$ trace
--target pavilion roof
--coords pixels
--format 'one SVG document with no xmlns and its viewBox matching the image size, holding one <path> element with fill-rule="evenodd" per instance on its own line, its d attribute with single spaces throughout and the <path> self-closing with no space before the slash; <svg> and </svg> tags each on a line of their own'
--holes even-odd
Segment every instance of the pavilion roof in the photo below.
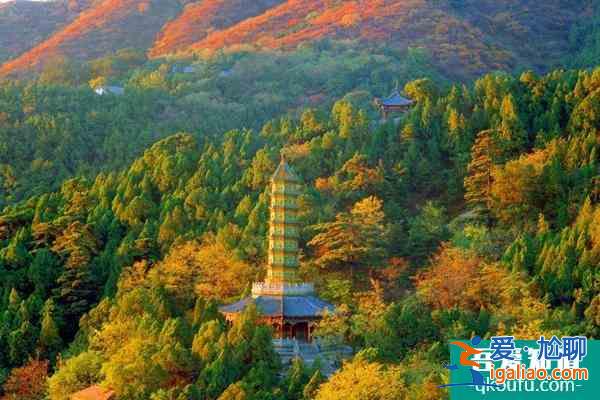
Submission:
<svg viewBox="0 0 600 400">
<path fill-rule="evenodd" d="M 327 313 L 334 313 L 334 306 L 314 296 L 259 296 L 255 298 L 249 297 L 232 304 L 220 307 L 219 309 L 222 313 L 229 314 L 241 313 L 248 305 L 254 302 L 262 315 L 269 317 L 289 317 L 293 318 L 308 317 L 320 317 Z"/>
<path fill-rule="evenodd" d="M 413 100 L 411 100 L 400 95 L 398 91 L 394 91 L 390 96 L 381 100 L 381 104 L 384 106 L 408 106 L 414 104 Z"/>
<path fill-rule="evenodd" d="M 106 389 L 98 385 L 94 385 L 75 393 L 71 396 L 71 400 L 115 400 L 115 392 L 112 390 Z"/>
</svg>

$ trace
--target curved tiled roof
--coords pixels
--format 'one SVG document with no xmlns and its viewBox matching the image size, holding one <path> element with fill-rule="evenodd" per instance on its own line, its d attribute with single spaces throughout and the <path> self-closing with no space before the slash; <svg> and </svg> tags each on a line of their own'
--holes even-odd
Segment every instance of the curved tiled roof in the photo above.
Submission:
<svg viewBox="0 0 600 400">
<path fill-rule="evenodd" d="M 381 104 L 384 106 L 408 106 L 413 104 L 413 101 L 404 97 L 400 95 L 398 91 L 394 91 L 389 97 L 381 100 Z"/>
<path fill-rule="evenodd" d="M 260 313 L 265 316 L 270 317 L 320 317 L 327 313 L 334 313 L 334 306 L 314 296 L 259 296 L 255 298 L 249 297 L 232 304 L 220 307 L 219 309 L 222 313 L 229 314 L 242 312 L 251 302 L 255 303 Z"/>
<path fill-rule="evenodd" d="M 115 397 L 115 392 L 111 390 L 103 388 L 97 385 L 94 385 L 75 393 L 70 397 L 73 400 L 113 400 Z"/>
</svg>

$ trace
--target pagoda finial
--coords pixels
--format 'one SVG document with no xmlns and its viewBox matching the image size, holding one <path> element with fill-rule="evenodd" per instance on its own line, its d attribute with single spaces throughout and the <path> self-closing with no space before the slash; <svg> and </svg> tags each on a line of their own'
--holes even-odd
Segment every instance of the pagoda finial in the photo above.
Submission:
<svg viewBox="0 0 600 400">
<path fill-rule="evenodd" d="M 272 176 L 271 181 L 283 181 L 300 183 L 300 180 L 294 172 L 287 162 L 286 155 L 283 149 L 280 153 L 280 162 L 273 175 Z"/>
</svg>

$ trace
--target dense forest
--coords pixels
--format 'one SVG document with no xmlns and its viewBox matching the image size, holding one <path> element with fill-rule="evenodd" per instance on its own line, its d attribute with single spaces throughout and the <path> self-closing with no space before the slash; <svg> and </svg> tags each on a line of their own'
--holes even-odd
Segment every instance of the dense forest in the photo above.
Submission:
<svg viewBox="0 0 600 400">
<path fill-rule="evenodd" d="M 247 52 L 217 56 L 208 60 L 165 60 L 147 63 L 143 53 L 129 49 L 83 64 L 59 58 L 48 65 L 34 81 L 0 83 L 0 189 L 0 206 L 57 188 L 64 179 L 77 175 L 93 178 L 100 170 L 113 170 L 125 167 L 157 140 L 179 131 L 190 132 L 201 141 L 204 137 L 220 136 L 231 129 L 246 128 L 258 130 L 270 119 L 287 114 L 298 116 L 307 107 L 329 108 L 337 99 L 345 96 L 372 112 L 372 95 L 387 96 L 396 83 L 426 76 L 442 83 L 443 78 L 435 71 L 425 53 L 417 49 L 401 52 L 372 52 L 352 46 L 331 42 L 324 42 L 292 53 L 259 53 Z M 92 89 L 113 84 L 125 88 L 124 96 L 99 96 Z"/>
<path fill-rule="evenodd" d="M 600 324 L 600 158 L 600 70 L 556 70 L 546 75 L 489 73 L 471 84 L 450 84 L 433 71 L 422 70 L 427 58 L 421 53 L 370 55 L 336 44 L 263 58 L 259 53 L 219 56 L 211 62 L 197 62 L 193 74 L 181 73 L 175 60 L 119 70 L 121 63 L 137 63 L 134 52 L 122 52 L 83 67 L 61 62 L 45 70 L 35 82 L 5 83 L 0 87 L 0 200 L 5 207 L 0 216 L 0 378 L 6 398 L 56 400 L 97 382 L 114 389 L 121 399 L 358 399 L 372 393 L 379 399 L 437 399 L 447 395 L 436 387 L 449 379 L 443 367 L 448 339 L 509 333 L 528 339 L 544 334 L 599 336 Z M 281 378 L 269 328 L 256 324 L 257 310 L 250 308 L 239 321 L 228 327 L 216 310 L 217 305 L 239 298 L 264 271 L 268 217 L 268 182 L 282 151 L 306 184 L 301 197 L 302 274 L 316 283 L 320 296 L 337 305 L 339 312 L 324 319 L 316 334 L 324 340 L 350 343 L 357 355 L 327 380 L 317 365 L 309 367 L 297 361 Z M 403 92 L 417 103 L 400 120 L 381 121 L 372 108 L 372 95 L 390 92 L 395 81 L 407 82 Z M 98 96 L 82 83 L 96 79 L 124 84 L 126 94 Z M 590 38 L 595 28 L 589 27 L 579 33 Z"/>
</svg>

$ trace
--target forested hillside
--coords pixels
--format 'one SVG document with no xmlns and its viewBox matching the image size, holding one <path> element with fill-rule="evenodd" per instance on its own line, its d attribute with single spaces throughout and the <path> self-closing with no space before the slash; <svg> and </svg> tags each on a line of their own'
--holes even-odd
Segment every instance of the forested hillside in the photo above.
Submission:
<svg viewBox="0 0 600 400">
<path fill-rule="evenodd" d="M 573 26 L 570 32 L 569 39 L 571 51 L 575 56 L 573 57 L 565 57 L 564 64 L 573 67 L 590 67 L 596 65 L 600 51 L 600 1 L 592 2 L 592 6 L 589 17 L 580 23 Z"/>
<path fill-rule="evenodd" d="M 204 62 L 165 62 L 144 65 L 143 55 L 131 50 L 122 51 L 82 66 L 64 61 L 47 66 L 35 82 L 0 83 L 0 206 L 58 188 L 63 180 L 76 175 L 82 175 L 92 178 L 101 170 L 112 170 L 125 167 L 157 140 L 178 131 L 189 131 L 197 138 L 218 136 L 234 128 L 252 128 L 258 131 L 266 121 L 281 115 L 297 115 L 305 107 L 330 107 L 335 100 L 345 96 L 365 108 L 372 107 L 373 96 L 385 96 L 392 90 L 395 81 L 407 81 L 423 75 L 441 81 L 425 55 L 417 50 L 404 53 L 386 52 L 370 52 L 335 43 L 323 43 L 317 47 L 307 47 L 298 52 L 264 53 L 246 53 L 220 56 Z M 94 87 L 109 84 L 121 85 L 126 89 L 123 96 L 98 96 L 88 84 L 89 80 Z M 191 65 L 194 72 L 182 73 L 182 69 Z"/>
<path fill-rule="evenodd" d="M 517 67 L 525 67 L 546 70 L 567 50 L 568 40 L 564 34 L 589 7 L 589 3 L 583 2 L 547 1 L 542 4 L 530 1 L 435 1 L 413 0 L 347 1 L 333 2 L 318 0 L 307 1 L 289 0 L 263 14 L 243 21 L 226 29 L 217 30 L 190 46 L 189 51 L 199 52 L 243 45 L 252 47 L 289 48 L 325 37 L 350 40 L 361 40 L 372 44 L 401 49 L 408 47 L 422 47 L 428 50 L 439 68 L 454 77 L 466 78 L 476 76 L 484 72 L 498 69 L 511 70 Z"/>
<path fill-rule="evenodd" d="M 67 399 L 70 393 L 97 382 L 115 390 L 121 399 L 336 399 L 369 392 L 383 399 L 440 399 L 446 395 L 436 386 L 448 380 L 442 366 L 449 338 L 510 333 L 523 337 L 557 334 L 599 336 L 600 193 L 599 168 L 600 71 L 556 71 L 540 77 L 534 73 L 486 75 L 470 85 L 439 85 L 429 78 L 410 81 L 403 90 L 417 104 L 399 123 L 380 124 L 357 95 L 341 98 L 324 112 L 306 103 L 298 114 L 280 117 L 264 114 L 266 122 L 257 130 L 236 129 L 223 134 L 177 133 L 149 145 L 163 133 L 194 129 L 201 125 L 157 125 L 147 117 L 163 112 L 164 93 L 203 83 L 163 79 L 160 70 L 135 73 L 130 81 L 157 91 L 133 90 L 140 99 L 94 97 L 90 92 L 58 86 L 7 85 L 3 94 L 19 100 L 4 119 L 15 130 L 24 122 L 44 124 L 44 110 L 60 110 L 60 120 L 89 152 L 99 144 L 77 133 L 90 120 L 104 121 L 124 106 L 119 125 L 141 134 L 127 137 L 127 145 L 148 147 L 130 166 L 65 180 L 56 191 L 33 189 L 33 196 L 7 206 L 0 215 L 0 359 L 6 395 L 18 393 L 26 381 L 43 392 L 47 374 L 50 400 Z M 275 379 L 279 361 L 272 349 L 269 329 L 256 324 L 256 311 L 251 309 L 231 327 L 224 323 L 214 307 L 236 298 L 263 272 L 268 214 L 268 180 L 276 167 L 281 150 L 305 183 L 301 204 L 302 273 L 316 282 L 320 296 L 334 303 L 341 312 L 325 319 L 316 334 L 325 340 L 349 342 L 359 354 L 328 381 L 315 369 L 295 363 L 282 379 Z M 64 99 L 76 99 L 89 108 L 83 118 L 71 114 Z M 122 144 L 114 127 L 112 165 L 118 166 Z M 57 148 L 63 138 L 36 150 Z M 29 122 L 26 115 L 39 113 Z"/>
<path fill-rule="evenodd" d="M 91 2 L 60 1 L 69 10 L 64 18 L 53 11 L 48 12 L 47 18 L 34 18 L 50 6 L 10 4 L 2 10 L 22 9 L 17 14 L 0 11 L 1 20 L 11 33 L 2 58 L 10 59 L 0 67 L 0 76 L 29 76 L 31 72 L 38 72 L 58 57 L 89 61 L 130 47 L 155 59 L 175 55 L 207 57 L 219 51 L 293 49 L 325 39 L 351 41 L 368 48 L 384 47 L 403 52 L 410 48 L 423 48 L 431 58 L 441 74 L 464 80 L 475 78 L 483 73 L 498 70 L 511 71 L 529 68 L 539 72 L 547 72 L 568 57 L 576 56 L 585 51 L 580 45 L 573 46 L 572 37 L 590 29 L 595 33 L 597 24 L 593 18 L 598 6 L 598 0 L 548 0 L 541 2 L 530 0 L 475 1 L 431 0 L 348 0 L 336 1 L 314 0 L 160 0 L 99 0 Z M 592 47 L 597 34 L 593 33 L 589 43 Z"/>
</svg>

